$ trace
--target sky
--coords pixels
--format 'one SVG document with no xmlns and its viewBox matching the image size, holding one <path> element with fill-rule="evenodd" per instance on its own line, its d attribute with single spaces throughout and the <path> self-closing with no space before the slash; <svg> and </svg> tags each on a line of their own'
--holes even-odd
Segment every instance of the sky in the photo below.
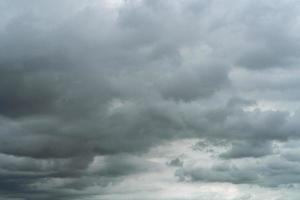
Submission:
<svg viewBox="0 0 300 200">
<path fill-rule="evenodd" d="M 0 0 L 0 200 L 258 200 L 300 200 L 300 67 L 300 2 L 295 0 L 57 0 Z"/>
</svg>

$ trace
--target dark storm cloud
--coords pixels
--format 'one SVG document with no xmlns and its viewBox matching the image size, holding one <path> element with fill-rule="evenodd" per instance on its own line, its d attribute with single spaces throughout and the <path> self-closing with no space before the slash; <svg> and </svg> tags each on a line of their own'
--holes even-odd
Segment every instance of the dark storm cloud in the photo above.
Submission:
<svg viewBox="0 0 300 200">
<path fill-rule="evenodd" d="M 269 69 L 272 74 L 272 67 L 295 66 L 298 62 L 298 37 L 294 32 L 300 28 L 294 21 L 298 11 L 293 2 L 276 4 L 268 1 L 257 3 L 245 1 L 234 4 L 217 1 L 127 1 L 114 11 L 97 1 L 39 1 L 33 0 L 24 2 L 14 1 L 0 1 L 0 8 L 0 159 L 0 194 L 6 197 L 23 197 L 27 199 L 65 199 L 73 197 L 72 189 L 79 191 L 94 185 L 105 186 L 122 180 L 127 175 L 155 169 L 152 164 L 132 156 L 146 151 L 150 148 L 170 140 L 186 138 L 204 138 L 210 141 L 225 141 L 233 145 L 231 150 L 220 156 L 226 159 L 248 157 L 260 157 L 272 154 L 272 141 L 283 141 L 299 138 L 298 112 L 293 116 L 285 111 L 246 111 L 244 107 L 257 105 L 258 97 L 248 100 L 238 93 L 238 89 L 244 88 L 231 79 L 230 73 L 236 65 L 249 69 Z M 208 169 L 206 174 L 195 170 L 191 174 L 184 172 L 182 176 L 190 176 L 196 180 L 242 183 L 256 183 L 257 177 L 249 170 L 235 170 L 229 167 Z M 98 156 L 105 156 L 103 168 L 88 172 Z M 62 187 L 54 188 L 55 177 L 63 182 Z M 182 161 L 174 159 L 169 165 L 183 166 Z M 274 82 L 270 81 L 262 86 L 274 89 Z M 34 187 L 38 183 L 44 183 L 44 188 Z M 283 82 L 288 86 L 290 82 L 284 78 Z"/>
</svg>

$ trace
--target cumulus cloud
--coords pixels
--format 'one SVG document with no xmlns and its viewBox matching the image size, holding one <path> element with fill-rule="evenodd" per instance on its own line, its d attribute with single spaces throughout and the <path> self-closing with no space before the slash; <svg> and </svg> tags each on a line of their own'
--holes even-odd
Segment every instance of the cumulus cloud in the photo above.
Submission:
<svg viewBox="0 0 300 200">
<path fill-rule="evenodd" d="M 295 147 L 275 147 L 276 142 L 287 143 L 299 140 L 298 84 L 299 44 L 299 8 L 296 1 L 243 1 L 237 2 L 205 1 L 162 1 L 158 0 L 126 1 L 42 1 L 32 0 L 24 2 L 2 0 L 0 4 L 0 187 L 0 197 L 11 199 L 64 199 L 85 198 L 108 193 L 106 189 L 129 179 L 128 177 L 164 169 L 177 170 L 171 166 L 180 167 L 175 174 L 182 180 L 256 185 L 270 187 L 299 183 Z M 239 162 L 235 164 L 216 164 L 211 167 L 191 167 L 180 156 L 183 152 L 173 155 L 145 157 L 149 151 L 173 141 L 192 139 L 206 140 L 212 151 L 232 146 L 213 158 L 221 162 Z M 263 163 L 249 166 L 240 163 L 246 163 L 246 159 L 254 159 Z M 281 150 L 280 160 L 265 160 L 278 155 Z M 198 150 L 205 144 L 200 142 L 196 145 Z M 99 193 L 95 192 L 92 187 L 98 187 Z"/>
</svg>

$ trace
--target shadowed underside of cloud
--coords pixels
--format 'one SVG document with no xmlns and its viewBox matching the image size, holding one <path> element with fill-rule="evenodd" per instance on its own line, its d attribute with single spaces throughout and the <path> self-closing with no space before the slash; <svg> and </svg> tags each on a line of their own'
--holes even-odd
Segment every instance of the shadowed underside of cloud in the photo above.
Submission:
<svg viewBox="0 0 300 200">
<path fill-rule="evenodd" d="M 298 114 L 295 94 L 300 86 L 292 80 L 278 76 L 278 70 L 299 73 L 296 67 L 299 63 L 299 21 L 299 8 L 296 1 L 282 2 L 267 1 L 263 2 L 243 1 L 236 3 L 213 1 L 148 1 L 122 1 L 115 3 L 92 1 L 40 1 L 32 0 L 24 2 L 0 1 L 0 195 L 4 198 L 43 199 L 61 199 L 86 198 L 90 195 L 85 189 L 92 187 L 104 188 L 125 181 L 128 176 L 159 169 L 156 162 L 142 157 L 150 149 L 170 141 L 191 138 L 205 139 L 209 141 L 224 141 L 233 147 L 218 156 L 222 160 L 241 160 L 245 158 L 260 159 L 275 154 L 273 143 L 299 139 Z M 219 165 L 209 168 L 187 168 L 181 160 L 172 160 L 168 165 L 182 168 L 176 173 L 182 180 L 254 184 L 264 186 L 275 186 L 299 182 L 297 164 L 294 153 L 288 152 L 283 160 L 273 165 L 271 161 L 266 164 L 266 169 L 260 166 L 247 166 Z M 286 99 L 277 99 L 278 92 L 282 92 Z M 271 106 L 265 109 L 260 106 L 262 101 Z M 294 91 L 283 92 L 281 85 Z"/>
</svg>

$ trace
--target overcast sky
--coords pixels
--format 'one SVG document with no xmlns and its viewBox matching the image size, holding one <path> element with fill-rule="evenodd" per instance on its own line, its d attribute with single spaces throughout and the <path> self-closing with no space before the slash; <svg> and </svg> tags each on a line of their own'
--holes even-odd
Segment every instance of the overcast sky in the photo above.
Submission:
<svg viewBox="0 0 300 200">
<path fill-rule="evenodd" d="M 0 0 L 0 200 L 258 200 L 300 200 L 300 192 L 300 1 L 294 0 L 62 0 Z"/>
</svg>

